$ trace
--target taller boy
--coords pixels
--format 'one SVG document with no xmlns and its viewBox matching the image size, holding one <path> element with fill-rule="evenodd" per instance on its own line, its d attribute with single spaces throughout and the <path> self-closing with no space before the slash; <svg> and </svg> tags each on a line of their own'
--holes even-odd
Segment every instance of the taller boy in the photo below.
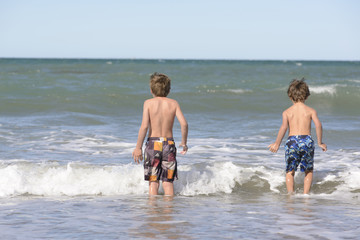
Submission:
<svg viewBox="0 0 360 240">
<path fill-rule="evenodd" d="M 145 180 L 149 182 L 149 195 L 158 195 L 159 182 L 161 179 L 165 195 L 174 195 L 173 181 L 177 174 L 176 149 L 172 131 L 175 117 L 176 115 L 181 127 L 182 142 L 179 146 L 183 148 L 181 153 L 184 154 L 188 151 L 187 145 L 188 125 L 177 101 L 166 97 L 170 91 L 171 79 L 164 74 L 155 73 L 150 76 L 150 88 L 153 98 L 145 101 L 143 108 L 143 116 L 141 125 L 138 136 L 137 145 L 132 154 L 135 162 L 139 163 L 139 160 L 143 160 L 142 153 L 142 146 L 148 130 L 149 131 L 144 154 L 144 166 Z"/>
<path fill-rule="evenodd" d="M 313 174 L 313 164 L 314 150 L 315 148 L 313 139 L 311 137 L 311 121 L 313 121 L 315 125 L 318 145 L 324 151 L 328 150 L 326 144 L 322 143 L 322 125 L 315 110 L 305 105 L 304 102 L 310 94 L 308 86 L 304 81 L 304 79 L 298 80 L 294 79 L 290 84 L 287 92 L 289 97 L 293 101 L 293 106 L 284 111 L 282 115 L 282 123 L 275 143 L 268 145 L 270 152 L 277 152 L 284 136 L 289 127 L 289 136 L 285 144 L 286 176 L 286 185 L 289 193 L 294 193 L 294 175 L 300 163 L 300 171 L 305 172 L 304 185 L 304 194 L 308 194 L 311 186 Z"/>
</svg>

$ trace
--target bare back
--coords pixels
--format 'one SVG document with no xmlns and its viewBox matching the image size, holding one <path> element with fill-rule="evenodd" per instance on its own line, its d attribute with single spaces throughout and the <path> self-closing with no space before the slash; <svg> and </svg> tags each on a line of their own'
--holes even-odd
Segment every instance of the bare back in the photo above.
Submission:
<svg viewBox="0 0 360 240">
<path fill-rule="evenodd" d="M 291 107 L 286 110 L 285 109 L 284 115 L 285 114 L 288 121 L 289 129 L 289 136 L 298 135 L 310 135 L 311 133 L 311 125 L 312 117 L 315 113 L 316 114 L 315 110 L 307 106 L 303 103 L 301 102 L 297 102 L 299 103 L 296 103 Z"/>
<path fill-rule="evenodd" d="M 145 106 L 148 112 L 149 116 L 149 137 L 167 137 L 169 138 L 174 136 L 172 131 L 175 117 L 178 106 L 178 104 L 175 100 L 164 97 L 155 97 L 155 98 L 147 100 Z"/>
</svg>

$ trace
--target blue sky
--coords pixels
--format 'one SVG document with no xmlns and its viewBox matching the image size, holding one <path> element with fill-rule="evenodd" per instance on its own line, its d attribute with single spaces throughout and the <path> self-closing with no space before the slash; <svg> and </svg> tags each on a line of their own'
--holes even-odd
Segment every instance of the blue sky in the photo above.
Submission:
<svg viewBox="0 0 360 240">
<path fill-rule="evenodd" d="M 184 0 L 180 1 L 170 0 L 131 0 L 127 1 L 103 0 L 64 0 L 60 1 L 42 0 L 14 0 L 8 1 L 0 0 L 0 57 L 89 58 L 144 58 L 167 59 L 205 59 L 300 60 L 360 60 L 360 1 L 354 0 L 263 0 L 241 1 L 221 0 L 217 1 L 205 0 Z"/>
</svg>

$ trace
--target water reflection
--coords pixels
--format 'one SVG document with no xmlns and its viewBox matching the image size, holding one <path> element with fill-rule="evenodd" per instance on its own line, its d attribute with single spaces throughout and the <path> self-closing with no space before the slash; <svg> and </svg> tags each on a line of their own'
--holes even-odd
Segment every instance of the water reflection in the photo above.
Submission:
<svg viewBox="0 0 360 240">
<path fill-rule="evenodd" d="M 173 196 L 149 196 L 148 202 L 144 207 L 144 211 L 145 215 L 143 215 L 142 223 L 137 230 L 136 237 L 156 238 L 160 238 L 183 239 L 183 238 L 190 239 L 191 237 L 185 234 L 183 230 L 184 222 L 180 221 L 176 217 L 178 211 L 174 208 L 175 202 Z"/>
<path fill-rule="evenodd" d="M 285 204 L 286 209 L 288 214 L 294 214 L 300 217 L 309 218 L 313 217 L 313 208 L 312 204 L 314 204 L 314 201 L 311 201 L 311 199 L 309 195 L 304 195 L 300 197 L 293 194 L 288 194 L 287 197 Z"/>
</svg>

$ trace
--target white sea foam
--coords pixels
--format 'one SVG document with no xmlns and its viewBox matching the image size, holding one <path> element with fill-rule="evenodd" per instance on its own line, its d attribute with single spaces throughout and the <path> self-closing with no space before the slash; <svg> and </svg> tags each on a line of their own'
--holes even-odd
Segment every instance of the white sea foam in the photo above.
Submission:
<svg viewBox="0 0 360 240">
<path fill-rule="evenodd" d="M 283 182 L 282 171 L 266 169 L 262 166 L 258 167 L 245 167 L 237 165 L 232 162 L 216 162 L 218 163 L 211 164 L 202 169 L 193 169 L 182 172 L 183 177 L 175 185 L 181 195 L 192 196 L 202 194 L 231 193 L 235 190 L 235 186 L 237 185 L 241 188 L 245 184 L 251 181 L 255 181 L 254 185 L 265 191 L 269 191 L 264 188 L 264 183 L 270 184 L 270 191 L 279 192 L 278 188 Z M 258 180 L 251 179 L 256 176 Z"/>
<path fill-rule="evenodd" d="M 310 93 L 321 94 L 325 93 L 328 94 L 332 95 L 336 95 L 337 91 L 337 87 L 341 86 L 337 84 L 330 84 L 332 85 L 316 86 L 309 86 Z"/>
<path fill-rule="evenodd" d="M 147 189 L 143 182 L 142 169 L 140 165 L 102 166 L 89 165 L 78 163 L 70 163 L 65 166 L 52 163 L 42 164 L 37 164 L 26 162 L 12 164 L 0 167 L 0 196 L 4 197 L 9 196 L 28 194 L 32 195 L 55 196 L 65 195 L 69 196 L 84 195 L 104 195 L 139 194 L 144 194 Z"/>
<path fill-rule="evenodd" d="M 196 154 L 202 154 L 219 156 L 228 156 L 226 155 L 235 156 L 239 156 L 245 154 L 260 154 L 264 153 L 268 154 L 266 147 L 269 141 L 268 137 L 255 135 L 254 136 L 244 137 L 240 137 L 236 139 L 230 138 L 223 139 L 213 138 L 206 138 L 208 139 L 201 138 L 191 139 L 191 153 Z"/>
<path fill-rule="evenodd" d="M 51 196 L 57 196 L 64 195 L 68 196 L 87 195 L 102 195 L 145 194 L 147 191 L 147 186 L 143 179 L 143 170 L 141 165 L 135 165 L 131 164 L 116 166 L 99 166 L 73 162 L 66 165 L 60 165 L 56 163 L 38 164 L 23 161 L 15 163 L 3 165 L 0 169 L 0 196 L 3 197 L 28 194 L 32 195 Z M 225 193 L 232 193 L 236 184 L 241 185 L 248 182 L 255 175 L 267 182 L 273 174 L 269 174 L 264 167 L 244 167 L 238 166 L 231 162 L 220 162 L 213 164 L 202 164 L 198 167 L 186 165 L 179 167 L 179 180 L 175 182 L 175 189 L 178 194 L 187 196 L 191 195 Z M 271 190 L 278 191 L 276 188 L 282 182 L 274 180 L 271 186 Z"/>
<path fill-rule="evenodd" d="M 250 93 L 254 91 L 247 89 L 229 89 L 225 90 L 225 91 L 237 94 Z"/>
<path fill-rule="evenodd" d="M 356 191 L 360 190 L 360 169 L 355 167 L 354 167 L 346 171 L 340 172 L 340 176 L 342 181 L 344 181 L 344 185 L 342 185 L 339 189 L 343 191 L 349 191 L 347 190 Z"/>
<path fill-rule="evenodd" d="M 217 89 L 213 89 L 209 88 L 205 85 L 204 89 L 199 89 L 198 92 L 202 92 L 204 91 L 208 93 L 228 93 L 241 94 L 254 92 L 252 90 L 248 89 L 240 89 L 242 88 L 236 89 L 218 89 L 221 87 L 217 85 L 214 87 Z M 199 88 L 198 86 L 197 88 Z"/>
<path fill-rule="evenodd" d="M 27 194 L 41 196 L 49 196 L 110 195 L 140 195 L 147 194 L 148 189 L 147 184 L 143 179 L 143 169 L 141 165 L 128 164 L 122 165 L 108 165 L 102 166 L 77 162 L 73 162 L 66 165 L 61 165 L 55 162 L 42 163 L 42 164 L 23 161 L 2 161 L 0 167 L 0 197 L 17 196 Z M 179 179 L 175 181 L 175 191 L 177 195 L 190 196 L 216 194 L 226 193 L 230 194 L 238 191 L 245 192 L 261 191 L 278 193 L 285 190 L 284 183 L 284 173 L 283 169 L 260 166 L 241 165 L 230 161 L 208 163 L 184 164 L 179 166 Z M 360 169 L 356 167 L 349 170 L 340 171 L 336 176 L 331 172 L 315 175 L 314 184 L 327 186 L 332 181 L 338 182 L 331 191 L 337 195 L 355 196 L 360 187 Z M 302 175 L 297 174 L 295 180 L 298 184 L 302 182 Z M 315 194 L 322 195 L 321 191 L 317 190 Z"/>
<path fill-rule="evenodd" d="M 349 82 L 360 83 L 360 80 L 348 80 Z"/>
<path fill-rule="evenodd" d="M 60 130 L 56 131 L 38 131 L 32 134 L 30 139 L 27 134 L 17 134 L 10 131 L 1 131 L 3 141 L 8 144 L 7 150 L 10 151 L 12 147 L 18 152 L 23 152 L 25 159 L 28 152 L 41 154 L 42 158 L 52 159 L 55 155 L 59 155 L 56 159 L 60 159 L 67 162 L 76 159 L 82 159 L 86 156 L 97 156 L 106 158 L 106 159 L 123 157 L 128 156 L 130 159 L 132 150 L 135 146 L 136 142 L 126 142 L 121 138 L 103 134 L 95 134 L 87 132 L 83 132 L 64 130 Z"/>
<path fill-rule="evenodd" d="M 59 145 L 52 146 L 52 148 L 61 151 L 73 151 L 94 154 L 101 152 L 103 154 L 111 154 L 115 149 L 119 149 L 123 152 L 129 153 L 130 155 L 132 148 L 135 147 L 135 143 L 120 142 L 113 139 L 111 140 L 97 136 L 98 137 L 89 137 L 83 136 L 80 138 L 71 140 L 66 143 Z"/>
</svg>

